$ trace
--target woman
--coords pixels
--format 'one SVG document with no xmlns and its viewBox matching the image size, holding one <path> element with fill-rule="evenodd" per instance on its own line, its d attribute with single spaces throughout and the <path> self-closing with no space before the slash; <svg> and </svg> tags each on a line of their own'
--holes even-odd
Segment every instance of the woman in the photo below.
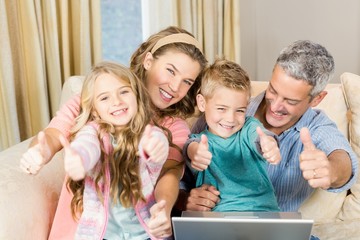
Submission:
<svg viewBox="0 0 360 240">
<path fill-rule="evenodd" d="M 200 45 L 192 35 L 183 29 L 175 27 L 169 27 L 153 35 L 136 50 L 131 58 L 130 68 L 144 83 L 148 90 L 153 107 L 156 112 L 156 119 L 158 124 L 169 129 L 172 134 L 172 141 L 178 148 L 170 148 L 168 158 L 164 165 L 162 172 L 155 188 L 155 201 L 165 200 L 166 218 L 151 219 L 148 224 L 149 230 L 152 235 L 167 237 L 172 235 L 170 213 L 178 195 L 180 179 L 183 173 L 183 162 L 181 150 L 190 132 L 185 119 L 193 114 L 195 110 L 195 96 L 199 88 L 201 73 L 207 62 L 201 51 Z M 31 148 L 25 153 L 21 162 L 22 169 L 30 174 L 36 174 L 44 164 L 50 161 L 52 156 L 62 148 L 57 136 L 61 134 L 69 137 L 69 131 L 73 125 L 75 117 L 80 113 L 79 96 L 75 96 L 64 107 L 66 111 L 60 109 L 44 132 L 40 132 L 31 144 Z M 64 183 L 49 239 L 73 238 L 76 227 L 76 223 L 72 220 L 70 209 L 71 197 Z M 35 155 L 39 155 L 44 159 L 40 163 L 33 160 Z M 164 219 L 159 221 L 156 219 Z"/>
</svg>

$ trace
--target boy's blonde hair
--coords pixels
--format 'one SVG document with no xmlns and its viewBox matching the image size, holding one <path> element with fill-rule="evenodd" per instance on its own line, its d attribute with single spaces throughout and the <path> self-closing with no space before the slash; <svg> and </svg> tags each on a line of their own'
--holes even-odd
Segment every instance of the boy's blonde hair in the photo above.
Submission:
<svg viewBox="0 0 360 240">
<path fill-rule="evenodd" d="M 251 83 L 248 75 L 246 71 L 238 64 L 229 60 L 222 58 L 217 58 L 214 63 L 205 69 L 201 84 L 200 93 L 207 99 L 212 97 L 216 89 L 220 87 L 225 87 L 230 89 L 248 92 L 250 98 L 251 90 Z"/>
</svg>

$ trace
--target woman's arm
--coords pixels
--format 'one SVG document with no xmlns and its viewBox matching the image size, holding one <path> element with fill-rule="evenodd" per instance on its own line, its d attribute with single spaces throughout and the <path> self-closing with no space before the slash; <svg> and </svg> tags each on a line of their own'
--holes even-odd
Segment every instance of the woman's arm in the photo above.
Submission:
<svg viewBox="0 0 360 240">
<path fill-rule="evenodd" d="M 37 174 L 44 165 L 48 163 L 57 152 L 62 148 L 61 144 L 59 140 L 59 135 L 63 135 L 69 137 L 71 129 L 75 122 L 75 118 L 79 115 L 80 109 L 80 97 L 81 96 L 77 95 L 72 98 L 57 112 L 55 117 L 51 121 L 48 126 L 45 130 L 40 132 L 30 143 L 28 151 L 24 153 L 20 161 L 20 168 L 27 173 L 32 174 Z"/>
</svg>

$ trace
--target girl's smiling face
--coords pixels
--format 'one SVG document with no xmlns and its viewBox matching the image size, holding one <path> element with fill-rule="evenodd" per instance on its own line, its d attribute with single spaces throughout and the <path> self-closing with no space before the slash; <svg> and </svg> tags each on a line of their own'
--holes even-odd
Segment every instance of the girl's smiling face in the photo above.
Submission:
<svg viewBox="0 0 360 240">
<path fill-rule="evenodd" d="M 121 127 L 129 123 L 131 119 L 135 116 L 138 107 L 136 97 L 129 83 L 111 74 L 105 73 L 99 75 L 95 81 L 94 88 L 94 107 L 100 118 L 112 124 L 117 127 Z"/>
</svg>

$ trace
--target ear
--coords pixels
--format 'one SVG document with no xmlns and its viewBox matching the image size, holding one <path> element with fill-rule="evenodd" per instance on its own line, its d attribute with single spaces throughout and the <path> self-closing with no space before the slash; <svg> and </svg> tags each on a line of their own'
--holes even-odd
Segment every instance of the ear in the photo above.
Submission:
<svg viewBox="0 0 360 240">
<path fill-rule="evenodd" d="M 203 95 L 199 94 L 196 97 L 197 105 L 200 112 L 205 112 L 206 101 Z"/>
<path fill-rule="evenodd" d="M 145 70 L 149 70 L 151 67 L 153 60 L 153 54 L 152 56 L 151 52 L 147 52 L 144 59 L 143 64 L 143 65 L 145 69 Z"/>
<path fill-rule="evenodd" d="M 312 107 L 315 107 L 324 99 L 327 94 L 327 91 L 323 91 L 321 92 L 316 96 L 312 100 L 310 103 L 311 108 Z"/>
</svg>

